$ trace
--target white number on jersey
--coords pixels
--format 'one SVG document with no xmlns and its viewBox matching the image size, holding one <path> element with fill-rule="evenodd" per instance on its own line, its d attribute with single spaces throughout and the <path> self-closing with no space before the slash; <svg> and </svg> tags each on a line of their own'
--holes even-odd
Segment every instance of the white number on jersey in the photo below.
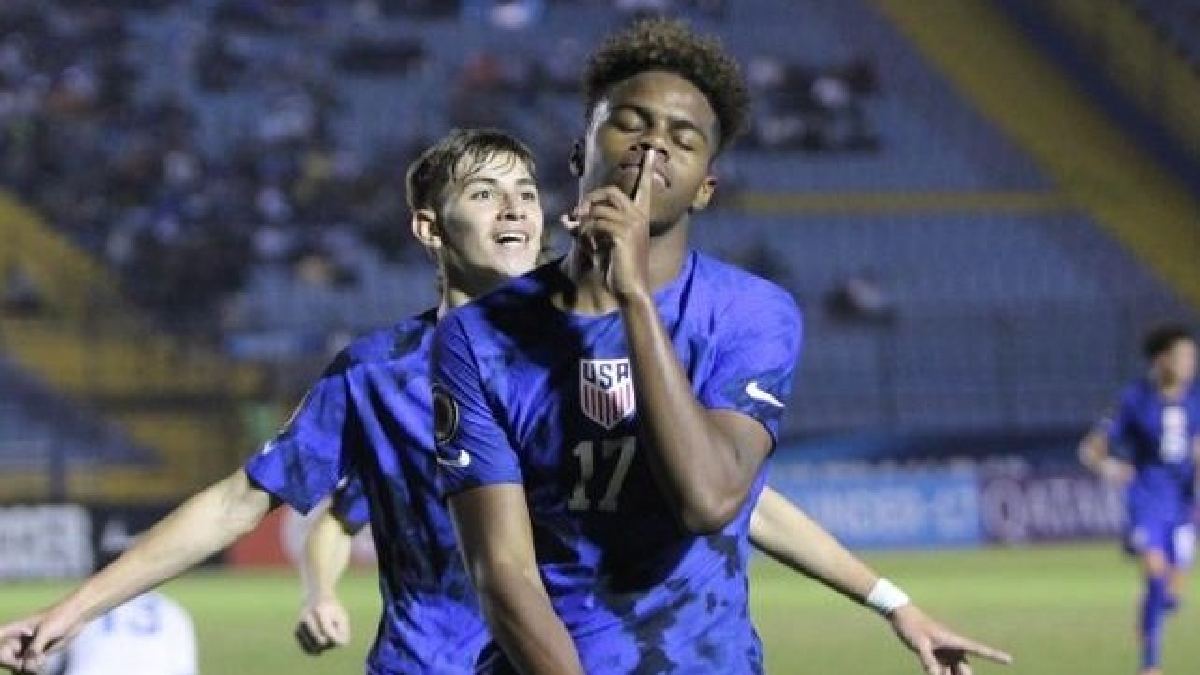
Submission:
<svg viewBox="0 0 1200 675">
<path fill-rule="evenodd" d="M 601 443 L 601 459 L 610 461 L 613 456 L 617 456 L 616 462 L 602 495 L 596 506 L 599 511 L 616 512 L 619 496 L 636 452 L 636 437 L 623 437 L 612 439 L 603 439 Z M 595 473 L 596 461 L 594 450 L 594 441 L 581 441 L 572 452 L 579 462 L 579 478 L 568 501 L 568 508 L 573 511 L 585 511 L 593 508 L 592 500 L 588 496 L 588 487 Z"/>
<path fill-rule="evenodd" d="M 1181 406 L 1168 406 L 1163 408 L 1162 419 L 1162 434 L 1160 440 L 1160 451 L 1161 457 L 1164 462 L 1174 463 L 1184 461 L 1188 455 L 1189 445 L 1187 431 L 1188 422 L 1186 409 Z"/>
<path fill-rule="evenodd" d="M 162 619 L 158 604 L 144 597 L 139 597 L 129 603 L 119 611 L 111 611 L 102 616 L 101 623 L 102 629 L 107 633 L 125 631 L 133 635 L 146 636 L 157 634 L 162 628 Z"/>
</svg>

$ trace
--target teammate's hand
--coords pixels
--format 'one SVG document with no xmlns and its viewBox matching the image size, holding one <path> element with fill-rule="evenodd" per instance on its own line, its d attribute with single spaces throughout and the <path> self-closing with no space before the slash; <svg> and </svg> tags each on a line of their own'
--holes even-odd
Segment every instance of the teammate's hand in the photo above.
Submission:
<svg viewBox="0 0 1200 675">
<path fill-rule="evenodd" d="M 565 218 L 563 222 L 570 232 L 577 237 L 591 257 L 595 266 L 604 271 L 606 287 L 620 300 L 649 294 L 649 250 L 651 199 L 658 150 L 652 147 L 645 150 L 639 163 L 639 171 L 632 196 L 627 195 L 615 186 L 607 186 L 593 191 L 585 196 L 572 214 L 574 218 Z"/>
<path fill-rule="evenodd" d="M 311 655 L 317 655 L 329 649 L 346 645 L 350 640 L 350 625 L 349 616 L 345 608 L 335 596 L 316 600 L 305 605 L 302 609 L 299 621 L 294 633 L 301 649 Z"/>
<path fill-rule="evenodd" d="M 36 614 L 0 627 L 0 666 L 12 673 L 21 675 L 39 673 L 45 666 L 50 655 L 61 650 L 83 627 L 73 618 L 67 617 L 65 613 L 52 609 L 47 612 Z"/>
<path fill-rule="evenodd" d="M 42 615 L 39 614 L 0 626 L 0 667 L 14 673 L 21 672 L 22 658 L 25 643 L 34 633 Z"/>
<path fill-rule="evenodd" d="M 893 611 L 889 619 L 894 631 L 906 646 L 917 654 L 925 673 L 929 675 L 971 675 L 972 671 L 967 662 L 967 656 L 978 656 L 1005 665 L 1012 663 L 1012 657 L 1004 652 L 956 634 L 926 615 L 914 605 L 908 604 Z"/>
</svg>

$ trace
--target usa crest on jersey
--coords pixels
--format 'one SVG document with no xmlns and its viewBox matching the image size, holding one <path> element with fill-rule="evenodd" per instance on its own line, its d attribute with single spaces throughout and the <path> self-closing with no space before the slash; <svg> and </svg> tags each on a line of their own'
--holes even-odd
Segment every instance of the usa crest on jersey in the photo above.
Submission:
<svg viewBox="0 0 1200 675">
<path fill-rule="evenodd" d="M 631 366 L 628 357 L 617 359 L 580 359 L 580 407 L 585 416 L 605 429 L 610 430 L 636 410 L 636 401 Z"/>
</svg>

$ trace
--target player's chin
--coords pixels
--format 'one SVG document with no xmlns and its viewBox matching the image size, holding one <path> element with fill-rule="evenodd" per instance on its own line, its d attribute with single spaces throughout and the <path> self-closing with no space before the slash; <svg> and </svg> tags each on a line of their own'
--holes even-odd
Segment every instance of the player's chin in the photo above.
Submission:
<svg viewBox="0 0 1200 675">
<path fill-rule="evenodd" d="M 519 276 L 529 271 L 535 267 L 539 250 L 530 247 L 522 250 L 501 250 L 494 253 L 490 267 L 496 275 L 509 278 Z"/>
<path fill-rule="evenodd" d="M 651 214 L 649 227 L 651 236 L 659 236 L 671 231 L 680 221 L 686 212 L 686 209 L 663 208 L 664 209 L 654 208 Z"/>
</svg>

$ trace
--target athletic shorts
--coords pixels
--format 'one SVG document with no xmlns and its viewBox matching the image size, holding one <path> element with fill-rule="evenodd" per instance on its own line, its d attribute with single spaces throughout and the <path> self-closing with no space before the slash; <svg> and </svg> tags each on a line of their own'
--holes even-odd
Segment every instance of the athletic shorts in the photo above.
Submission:
<svg viewBox="0 0 1200 675">
<path fill-rule="evenodd" d="M 1195 526 L 1189 522 L 1181 524 L 1177 521 L 1159 518 L 1145 518 L 1135 521 L 1131 521 L 1126 530 L 1124 541 L 1126 550 L 1131 554 L 1141 554 L 1151 551 L 1159 551 L 1164 555 L 1169 564 L 1175 567 L 1190 567 L 1194 559 L 1196 540 Z"/>
</svg>

